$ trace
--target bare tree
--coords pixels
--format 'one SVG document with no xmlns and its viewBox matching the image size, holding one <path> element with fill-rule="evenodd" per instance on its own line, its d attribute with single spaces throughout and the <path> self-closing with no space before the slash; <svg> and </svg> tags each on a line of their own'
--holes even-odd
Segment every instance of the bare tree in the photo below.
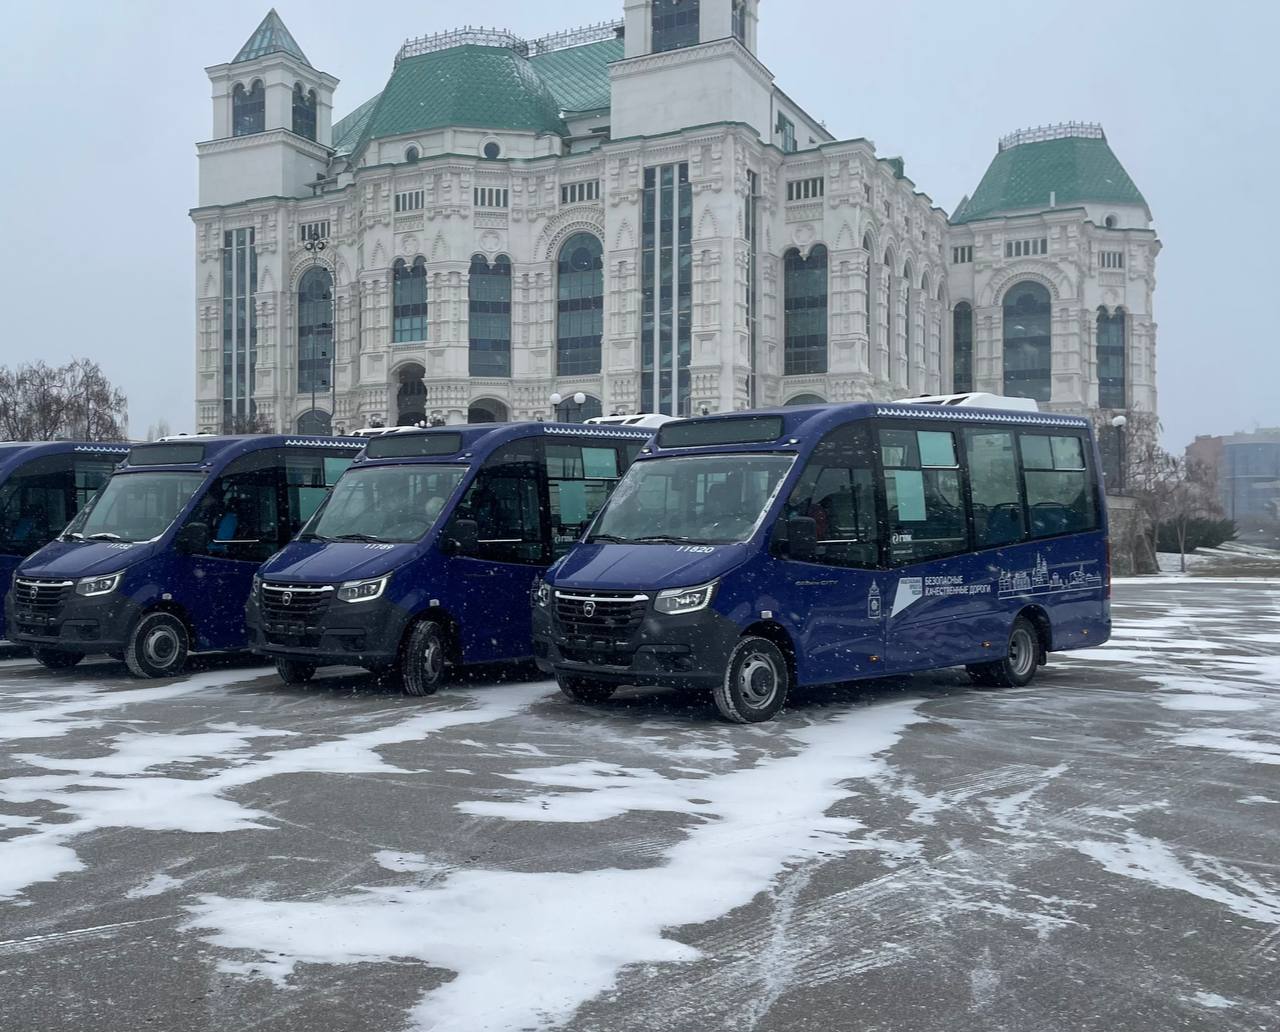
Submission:
<svg viewBox="0 0 1280 1032">
<path fill-rule="evenodd" d="M 86 359 L 75 359 L 63 366 L 54 368 L 41 360 L 12 368 L 0 367 L 0 436 L 9 440 L 41 441 L 59 439 L 80 439 L 98 441 L 123 440 L 127 432 L 127 400 L 123 392 L 110 383 L 96 363 Z"/>
<path fill-rule="evenodd" d="M 250 416 L 238 415 L 224 421 L 221 432 L 228 435 L 266 435 L 275 433 L 272 423 L 261 413 L 256 413 Z"/>
<path fill-rule="evenodd" d="M 1197 520 L 1220 518 L 1223 514 L 1216 497 L 1211 471 L 1197 464 L 1191 464 L 1166 452 L 1153 440 L 1146 440 L 1131 458 L 1128 473 L 1131 493 L 1137 500 L 1148 522 L 1144 536 L 1152 561 L 1158 563 L 1158 548 L 1162 529 L 1168 528 L 1178 543 L 1181 571 L 1186 571 L 1186 546 L 1190 527 Z"/>
<path fill-rule="evenodd" d="M 172 435 L 171 427 L 167 420 L 161 419 L 149 426 L 147 434 L 147 440 L 153 442 Z"/>
</svg>

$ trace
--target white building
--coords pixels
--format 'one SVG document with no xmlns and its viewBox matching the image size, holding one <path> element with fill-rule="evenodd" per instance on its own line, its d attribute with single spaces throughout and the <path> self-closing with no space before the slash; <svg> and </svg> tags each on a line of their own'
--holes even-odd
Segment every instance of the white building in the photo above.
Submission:
<svg viewBox="0 0 1280 1032">
<path fill-rule="evenodd" d="M 313 68 L 273 10 L 232 62 L 207 69 L 214 90 L 212 139 L 198 145 L 201 196 L 192 216 L 197 228 L 197 420 L 204 429 L 257 420 L 282 431 L 355 427 L 378 421 L 522 419 L 552 416 L 550 396 L 586 394 L 587 405 L 564 404 L 562 419 L 609 412 L 697 413 L 816 400 L 883 399 L 968 388 L 1027 395 L 1064 411 L 1155 411 L 1153 291 L 1157 243 L 1146 204 L 1095 126 L 1056 127 L 1007 138 L 982 183 L 951 219 L 905 176 L 902 159 L 879 157 L 868 140 L 838 141 L 782 91 L 756 56 L 760 0 L 625 0 L 625 20 L 534 40 L 470 30 L 408 40 L 384 89 L 337 123 L 331 119 L 337 78 Z"/>
</svg>

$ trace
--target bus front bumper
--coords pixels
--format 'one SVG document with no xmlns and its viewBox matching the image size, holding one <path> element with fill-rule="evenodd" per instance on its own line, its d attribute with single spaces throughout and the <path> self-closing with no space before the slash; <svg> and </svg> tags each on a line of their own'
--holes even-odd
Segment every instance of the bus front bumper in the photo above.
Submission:
<svg viewBox="0 0 1280 1032">
<path fill-rule="evenodd" d="M 274 659 L 288 659 L 320 666 L 334 665 L 363 667 L 372 670 L 387 669 L 397 662 L 403 635 L 411 615 L 399 607 L 383 600 L 355 604 L 333 601 L 319 611 L 304 618 L 291 618 L 272 613 L 264 613 L 255 594 L 250 599 L 245 613 L 250 651 Z"/>
<path fill-rule="evenodd" d="M 80 596 L 69 590 L 58 605 L 33 608 L 17 605 L 11 591 L 5 601 L 5 623 L 9 640 L 29 647 L 53 649 L 86 655 L 123 653 L 132 627 L 142 612 L 142 606 L 118 591 L 102 596 Z"/>
<path fill-rule="evenodd" d="M 575 676 L 616 684 L 649 687 L 710 689 L 724 679 L 729 657 L 742 633 L 736 624 L 710 608 L 691 614 L 676 616 L 659 614 L 651 609 L 624 649 L 618 643 L 569 637 L 550 607 L 535 606 L 533 617 L 535 659 L 540 670 L 546 673 Z"/>
</svg>

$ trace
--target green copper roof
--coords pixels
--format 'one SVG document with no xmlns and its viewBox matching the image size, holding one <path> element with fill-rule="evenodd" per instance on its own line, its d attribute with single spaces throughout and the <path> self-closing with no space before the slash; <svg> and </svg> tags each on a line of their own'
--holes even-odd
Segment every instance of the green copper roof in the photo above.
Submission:
<svg viewBox="0 0 1280 1032">
<path fill-rule="evenodd" d="M 231 63 L 240 63 L 250 61 L 274 53 L 287 53 L 310 67 L 310 63 L 273 7 Z"/>
<path fill-rule="evenodd" d="M 1096 136 L 1070 135 L 1035 142 L 1013 143 L 998 152 L 972 197 L 963 202 L 951 219 L 954 225 L 1012 213 L 1048 210 L 1051 200 L 1056 207 L 1093 203 L 1147 206 L 1144 198 L 1098 130 Z"/>
<path fill-rule="evenodd" d="M 589 111 L 608 108 L 611 102 L 611 85 L 608 67 L 610 63 L 622 60 L 625 54 L 625 43 L 619 37 L 589 44 L 553 51 L 530 58 L 530 62 L 554 95 L 562 111 Z"/>
<path fill-rule="evenodd" d="M 337 154 L 350 154 L 359 141 L 382 94 L 378 94 L 335 123 L 332 128 L 333 149 Z"/>
<path fill-rule="evenodd" d="M 509 48 L 465 45 L 400 60 L 369 119 L 362 141 L 454 126 L 567 135 L 567 129 L 561 118 L 559 104 L 530 62 Z"/>
</svg>

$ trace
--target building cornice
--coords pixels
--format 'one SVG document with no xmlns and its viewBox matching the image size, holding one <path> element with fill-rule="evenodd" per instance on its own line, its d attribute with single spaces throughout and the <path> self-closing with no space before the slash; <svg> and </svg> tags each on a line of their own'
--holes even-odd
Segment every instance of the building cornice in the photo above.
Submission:
<svg viewBox="0 0 1280 1032">
<path fill-rule="evenodd" d="M 200 156 L 244 150 L 250 150 L 264 144 L 286 142 L 303 152 L 321 161 L 329 161 L 334 153 L 331 149 L 284 128 L 275 128 L 256 133 L 212 140 L 197 143 L 197 152 Z"/>
<path fill-rule="evenodd" d="M 771 71 L 753 55 L 734 36 L 698 45 L 625 59 L 609 65 L 611 78 L 615 81 L 643 74 L 654 69 L 677 67 L 698 64 L 709 59 L 725 56 L 737 57 L 760 84 L 771 89 L 775 88 L 775 80 Z"/>
</svg>

